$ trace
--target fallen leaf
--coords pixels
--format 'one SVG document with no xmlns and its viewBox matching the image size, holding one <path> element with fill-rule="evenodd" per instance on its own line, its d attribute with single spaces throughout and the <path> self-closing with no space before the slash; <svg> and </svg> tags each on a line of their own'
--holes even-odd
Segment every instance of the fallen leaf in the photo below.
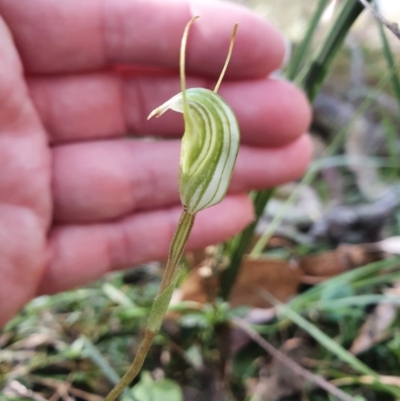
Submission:
<svg viewBox="0 0 400 401">
<path fill-rule="evenodd" d="M 230 302 L 232 306 L 247 305 L 258 308 L 267 308 L 272 306 L 265 298 L 263 294 L 266 291 L 282 302 L 287 302 L 289 299 L 297 294 L 302 273 L 297 262 L 267 258 L 253 259 L 245 258 L 240 273 L 232 290 L 230 298 Z"/>
<path fill-rule="evenodd" d="M 366 351 L 379 342 L 386 338 L 387 334 L 385 329 L 389 328 L 396 316 L 398 306 L 386 302 L 382 302 L 376 306 L 374 310 L 369 315 L 366 322 L 363 324 L 357 337 L 350 348 L 350 352 L 356 355 Z M 400 296 L 400 283 L 398 283 L 392 288 L 387 289 L 384 294 L 395 296 L 394 295 Z"/>
<path fill-rule="evenodd" d="M 377 258 L 376 254 L 366 249 L 361 245 L 340 245 L 334 250 L 323 252 L 316 254 L 311 254 L 306 256 L 300 260 L 300 266 L 305 275 L 310 276 L 320 276 L 327 278 L 337 275 L 353 268 L 358 267 L 376 260 Z"/>
<path fill-rule="evenodd" d="M 263 292 L 267 292 L 271 294 L 282 302 L 285 302 L 297 294 L 297 290 L 300 282 L 301 272 L 297 263 L 288 261 L 268 258 L 262 258 L 255 260 L 249 258 L 245 258 L 241 270 L 232 290 L 229 301 L 233 307 L 244 305 L 259 308 L 266 308 L 272 305 L 264 299 Z M 174 302 L 191 301 L 203 304 L 214 301 L 218 295 L 219 287 L 219 280 L 217 276 L 212 274 L 211 270 L 207 270 L 207 265 L 201 264 L 191 271 L 179 290 L 179 299 L 175 298 Z"/>
</svg>

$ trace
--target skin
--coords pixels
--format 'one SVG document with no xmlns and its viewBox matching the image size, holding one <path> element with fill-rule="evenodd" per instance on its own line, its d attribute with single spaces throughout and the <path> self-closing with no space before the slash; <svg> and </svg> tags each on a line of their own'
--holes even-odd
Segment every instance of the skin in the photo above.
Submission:
<svg viewBox="0 0 400 401">
<path fill-rule="evenodd" d="M 222 203 L 199 214 L 188 245 L 191 249 L 222 241 L 243 229 L 253 218 L 252 206 L 246 195 L 246 191 L 271 187 L 299 177 L 304 171 L 310 159 L 310 141 L 305 133 L 310 121 L 310 109 L 303 94 L 290 83 L 267 77 L 282 64 L 285 50 L 283 38 L 276 29 L 246 9 L 227 3 L 179 0 L 168 2 L 161 0 L 72 0 L 35 0 L 34 8 L 29 0 L 0 0 L 0 169 L 0 326 L 13 317 L 24 304 L 37 295 L 61 291 L 85 284 L 113 270 L 127 268 L 136 264 L 165 257 L 181 210 L 177 185 L 180 139 L 183 129 L 182 116 L 174 113 L 146 122 L 148 113 L 179 91 L 178 65 L 180 40 L 185 24 L 194 15 L 202 15 L 191 30 L 188 43 L 187 60 L 188 87 L 198 86 L 213 88 L 225 59 L 232 28 L 236 21 L 240 24 L 231 62 L 219 92 L 236 112 L 242 133 L 242 143 L 228 196 Z M 169 141 L 146 141 L 128 138 L 127 134 L 134 136 L 160 136 Z"/>
</svg>

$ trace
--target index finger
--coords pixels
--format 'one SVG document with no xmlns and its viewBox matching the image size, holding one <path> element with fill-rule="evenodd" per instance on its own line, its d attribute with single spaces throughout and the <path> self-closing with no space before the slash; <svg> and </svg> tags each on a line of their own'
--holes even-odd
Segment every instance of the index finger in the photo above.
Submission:
<svg viewBox="0 0 400 401">
<path fill-rule="evenodd" d="M 239 22 L 239 29 L 232 59 L 226 75 L 232 77 L 258 77 L 267 75 L 281 65 L 285 50 L 284 40 L 278 30 L 246 8 L 228 3 L 181 0 L 84 0 L 65 0 L 61 1 L 43 0 L 20 0 L 16 1 L 0 0 L 0 12 L 12 32 L 27 73 L 51 73 L 72 72 L 102 68 L 110 65 L 123 63 L 147 65 L 174 69 L 178 69 L 180 42 L 185 25 L 193 15 L 198 15 L 202 18 L 194 25 L 189 38 L 187 53 L 187 73 L 215 76 L 219 74 L 225 59 L 231 33 L 234 23 Z"/>
</svg>

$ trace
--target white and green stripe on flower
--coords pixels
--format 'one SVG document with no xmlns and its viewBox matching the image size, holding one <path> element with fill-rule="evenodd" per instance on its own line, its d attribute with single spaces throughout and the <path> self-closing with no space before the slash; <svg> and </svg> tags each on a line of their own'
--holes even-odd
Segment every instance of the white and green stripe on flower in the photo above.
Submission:
<svg viewBox="0 0 400 401">
<path fill-rule="evenodd" d="M 188 212 L 193 214 L 197 212 L 220 202 L 226 194 L 231 178 L 239 147 L 240 137 L 239 125 L 233 111 L 221 97 L 211 90 L 200 88 L 186 89 L 186 99 L 188 104 L 187 113 L 184 113 L 185 123 L 185 131 L 182 142 L 179 179 L 181 202 Z M 159 116 L 169 109 L 179 112 L 185 112 L 183 94 L 179 93 L 168 101 L 153 111 L 149 117 L 155 115 Z"/>
</svg>

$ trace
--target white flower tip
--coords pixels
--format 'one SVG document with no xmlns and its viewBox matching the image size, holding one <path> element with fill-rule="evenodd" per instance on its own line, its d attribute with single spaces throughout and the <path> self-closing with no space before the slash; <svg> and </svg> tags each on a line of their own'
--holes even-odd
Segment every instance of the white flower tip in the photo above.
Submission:
<svg viewBox="0 0 400 401">
<path fill-rule="evenodd" d="M 156 118 L 160 117 L 163 114 L 169 109 L 174 109 L 174 101 L 177 96 L 175 96 L 168 101 L 163 104 L 152 111 L 149 115 L 147 119 L 148 120 L 154 116 L 156 116 Z"/>
<path fill-rule="evenodd" d="M 159 109 L 160 108 L 158 108 L 154 110 L 148 115 L 147 120 L 149 120 L 153 117 L 156 116 L 157 119 L 161 114 L 162 114 Z"/>
</svg>

